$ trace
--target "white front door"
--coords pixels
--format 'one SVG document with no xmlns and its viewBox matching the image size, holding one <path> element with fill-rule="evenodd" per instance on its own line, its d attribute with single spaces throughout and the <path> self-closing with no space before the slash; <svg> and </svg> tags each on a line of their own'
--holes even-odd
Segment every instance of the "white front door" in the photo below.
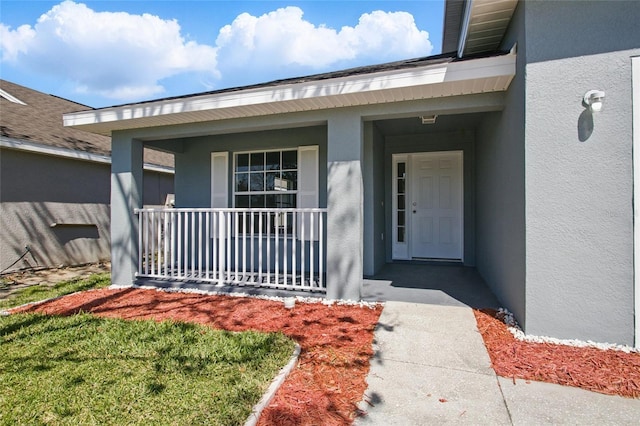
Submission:
<svg viewBox="0 0 640 426">
<path fill-rule="evenodd" d="M 463 158 L 462 151 L 410 154 L 410 203 L 407 214 L 411 224 L 411 231 L 409 237 L 411 258 L 463 260 Z"/>
</svg>

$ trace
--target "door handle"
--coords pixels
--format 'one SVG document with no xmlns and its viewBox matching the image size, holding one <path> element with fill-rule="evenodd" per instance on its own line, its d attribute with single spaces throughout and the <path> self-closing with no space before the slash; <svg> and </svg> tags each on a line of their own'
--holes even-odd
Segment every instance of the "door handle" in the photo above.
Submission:
<svg viewBox="0 0 640 426">
<path fill-rule="evenodd" d="M 414 215 L 416 212 L 416 210 L 413 210 Z"/>
</svg>

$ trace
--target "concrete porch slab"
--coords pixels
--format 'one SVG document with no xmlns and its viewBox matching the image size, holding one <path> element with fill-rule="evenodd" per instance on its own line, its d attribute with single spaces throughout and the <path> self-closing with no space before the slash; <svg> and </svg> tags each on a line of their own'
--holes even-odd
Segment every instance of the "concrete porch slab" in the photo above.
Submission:
<svg viewBox="0 0 640 426">
<path fill-rule="evenodd" d="M 414 303 L 421 303 L 446 306 L 466 306 L 478 308 L 492 307 L 496 308 L 502 306 L 474 267 L 452 264 L 423 264 L 399 262 L 386 264 L 379 273 L 372 277 L 365 278 L 363 282 L 362 299 L 368 301 L 400 301 Z"/>
</svg>

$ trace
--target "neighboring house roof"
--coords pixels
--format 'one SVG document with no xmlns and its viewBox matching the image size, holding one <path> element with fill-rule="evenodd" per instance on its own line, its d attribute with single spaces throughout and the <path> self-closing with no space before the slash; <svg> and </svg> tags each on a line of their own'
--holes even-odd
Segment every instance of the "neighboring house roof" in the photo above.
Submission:
<svg viewBox="0 0 640 426">
<path fill-rule="evenodd" d="M 62 98 L 36 91 L 8 81 L 0 80 L 0 147 L 9 148 L 98 162 L 110 162 L 111 146 L 111 138 L 63 126 L 63 114 L 91 109 L 92 108 Z M 147 167 L 165 171 L 173 168 L 173 155 L 146 148 L 144 156 Z"/>
<path fill-rule="evenodd" d="M 499 47 L 519 0 L 447 0 L 445 7 L 442 52 L 457 52 L 459 57 L 495 51 Z"/>
<path fill-rule="evenodd" d="M 439 55 L 351 69 L 242 87 L 78 112 L 63 115 L 65 126 L 77 127 L 92 132 L 106 135 L 119 130 L 252 117 L 354 106 L 370 105 L 460 95 L 503 91 L 507 89 L 515 73 L 515 54 L 511 52 L 493 52 L 489 55 L 469 56 L 461 59 L 452 54 Z"/>
</svg>

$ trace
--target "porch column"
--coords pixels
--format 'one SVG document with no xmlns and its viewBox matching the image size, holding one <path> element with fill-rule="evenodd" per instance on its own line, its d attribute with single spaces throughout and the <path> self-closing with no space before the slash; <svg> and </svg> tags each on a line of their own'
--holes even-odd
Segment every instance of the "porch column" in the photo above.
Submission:
<svg viewBox="0 0 640 426">
<path fill-rule="evenodd" d="M 363 126 L 360 116 L 339 111 L 328 119 L 327 163 L 327 232 L 327 299 L 360 300 L 363 277 L 363 188 L 362 171 L 363 149 Z"/>
<path fill-rule="evenodd" d="M 111 269 L 112 285 L 125 287 L 133 285 L 138 262 L 138 224 L 134 209 L 142 207 L 143 183 L 143 142 L 115 133 L 112 137 L 111 199 Z"/>
</svg>

